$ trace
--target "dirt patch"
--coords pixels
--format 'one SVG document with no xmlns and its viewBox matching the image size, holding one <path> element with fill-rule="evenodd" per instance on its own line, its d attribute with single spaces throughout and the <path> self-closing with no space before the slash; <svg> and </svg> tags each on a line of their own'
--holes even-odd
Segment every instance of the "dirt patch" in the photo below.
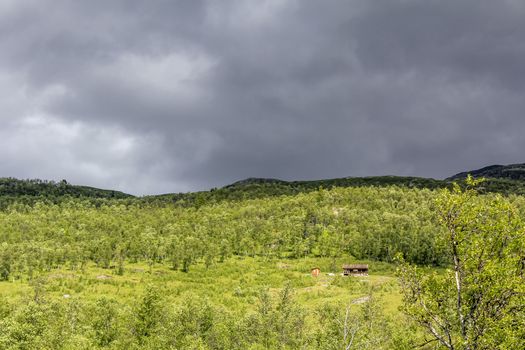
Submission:
<svg viewBox="0 0 525 350">
<path fill-rule="evenodd" d="M 104 280 L 111 279 L 114 277 L 107 275 L 98 275 L 96 278 L 100 280 Z"/>
</svg>

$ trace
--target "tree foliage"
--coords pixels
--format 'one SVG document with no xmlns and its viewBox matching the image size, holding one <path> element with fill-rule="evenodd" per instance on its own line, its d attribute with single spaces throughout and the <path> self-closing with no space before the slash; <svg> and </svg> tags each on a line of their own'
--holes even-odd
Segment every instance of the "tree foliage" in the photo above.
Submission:
<svg viewBox="0 0 525 350">
<path fill-rule="evenodd" d="M 399 270 L 404 294 L 404 311 L 428 332 L 431 337 L 429 341 L 437 341 L 444 348 L 472 350 L 504 348 L 524 348 L 523 331 L 515 326 L 523 324 L 524 314 L 524 273 L 525 241 L 523 224 L 517 211 L 509 201 L 499 195 L 492 196 L 488 199 L 479 197 L 473 188 L 462 190 L 457 186 L 452 190 L 443 190 L 435 202 L 441 223 L 446 230 L 442 239 L 449 253 L 449 268 L 442 272 L 423 273 L 420 268 L 403 264 Z M 478 185 L 480 181 L 469 178 L 468 183 L 472 186 Z"/>
<path fill-rule="evenodd" d="M 478 195 L 470 189 L 434 190 L 394 186 L 373 187 L 365 181 L 362 185 L 345 188 L 335 186 L 323 189 L 305 184 L 290 187 L 286 195 L 267 188 L 284 184 L 251 183 L 226 190 L 183 196 L 176 200 L 87 197 L 24 195 L 0 205 L 0 283 L 4 286 L 25 284 L 30 292 L 18 303 L 0 302 L 0 348 L 13 349 L 293 349 L 303 348 L 322 349 L 406 349 L 412 338 L 403 335 L 395 320 L 385 319 L 375 293 L 364 304 L 353 304 L 349 301 L 308 309 L 296 301 L 296 295 L 290 285 L 254 292 L 241 281 L 235 294 L 248 296 L 253 309 L 234 312 L 230 308 L 213 303 L 204 296 L 186 295 L 183 303 L 173 302 L 173 297 L 158 284 L 135 292 L 132 305 L 97 295 L 91 299 L 52 299 L 46 292 L 47 276 L 67 271 L 80 276 L 95 266 L 106 274 L 125 279 L 138 264 L 146 275 L 155 275 L 157 266 L 169 266 L 177 276 L 189 276 L 196 270 L 211 271 L 224 262 L 251 259 L 267 263 L 280 259 L 297 262 L 309 259 L 327 259 L 335 272 L 339 258 L 391 262 L 400 251 L 408 264 L 401 265 L 401 274 L 405 296 L 405 312 L 428 330 L 430 337 L 415 345 L 430 341 L 452 349 L 524 348 L 523 283 L 524 254 L 521 217 L 525 216 L 525 199 L 518 196 Z M 67 184 L 51 184 L 58 188 Z"/>
</svg>

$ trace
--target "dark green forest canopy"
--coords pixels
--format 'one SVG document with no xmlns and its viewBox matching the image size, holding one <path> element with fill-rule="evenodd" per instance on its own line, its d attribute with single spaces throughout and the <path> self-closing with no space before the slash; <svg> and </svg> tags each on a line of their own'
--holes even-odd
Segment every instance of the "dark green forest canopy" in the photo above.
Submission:
<svg viewBox="0 0 525 350">
<path fill-rule="evenodd" d="M 118 265 L 126 260 L 150 262 L 165 262 L 186 270 L 198 262 L 212 263 L 233 256 L 252 256 L 287 258 L 297 258 L 306 256 L 331 257 L 350 255 L 357 258 L 391 262 L 397 252 L 403 253 L 409 262 L 425 265 L 440 265 L 447 260 L 448 252 L 438 242 L 443 231 L 436 219 L 433 204 L 437 191 L 425 189 L 412 189 L 397 186 L 383 187 L 365 187 L 324 189 L 293 195 L 229 201 L 205 202 L 198 206 L 187 207 L 168 203 L 149 205 L 139 201 L 111 200 L 95 202 L 71 198 L 56 204 L 37 202 L 32 206 L 16 203 L 0 213 L 2 257 L 6 277 L 25 273 L 31 269 L 48 269 L 70 263 L 82 264 L 90 261 L 106 267 Z M 524 210 L 523 196 L 510 196 L 520 210 Z M 38 267 L 25 266 L 27 261 L 33 261 Z"/>
<path fill-rule="evenodd" d="M 72 185 L 65 180 L 59 182 L 42 180 L 37 179 L 23 180 L 12 178 L 0 178 L 0 196 L 21 197 L 27 196 L 34 197 L 40 197 L 49 198 L 65 196 L 93 198 L 114 198 L 118 199 L 131 197 L 132 196 L 118 191 L 110 190 L 105 190 L 92 187 Z"/>
<path fill-rule="evenodd" d="M 501 179 L 518 180 L 525 181 L 525 164 L 512 164 L 508 165 L 493 165 L 485 167 L 475 170 L 460 173 L 452 176 L 447 179 L 452 180 L 465 179 L 469 173 L 473 178 L 484 178 Z"/>
<path fill-rule="evenodd" d="M 436 190 L 452 186 L 448 181 L 410 177 L 382 176 L 361 178 L 346 178 L 312 181 L 285 181 L 273 179 L 247 179 L 222 188 L 201 192 L 141 197 L 134 197 L 121 192 L 71 185 L 64 180 L 59 183 L 37 180 L 0 179 L 1 237 L 3 243 L 11 245 L 3 252 L 12 256 L 5 261 L 24 255 L 33 243 L 39 246 L 40 256 L 53 255 L 46 258 L 47 268 L 64 265 L 68 260 L 70 252 L 83 251 L 84 260 L 107 266 L 114 265 L 118 259 L 132 259 L 136 261 L 171 261 L 174 267 L 186 270 L 197 261 L 211 262 L 233 256 L 270 256 L 292 258 L 304 256 L 335 257 L 346 254 L 362 259 L 389 261 L 400 251 L 411 263 L 440 266 L 447 259 L 448 253 L 439 243 L 438 238 L 442 231 L 436 220 L 433 206 Z M 503 192 L 523 210 L 521 193 L 524 185 L 520 180 L 490 179 L 480 186 L 481 193 Z M 192 257 L 180 257 L 181 252 L 190 251 Z M 159 251 L 149 252 L 152 243 Z M 12 275 L 10 265 L 5 275 Z M 71 241 L 64 241 L 65 232 Z"/>
<path fill-rule="evenodd" d="M 16 203 L 33 204 L 38 201 L 45 201 L 49 203 L 57 203 L 65 199 L 78 198 L 100 204 L 104 203 L 108 200 L 118 200 L 122 203 L 137 203 L 162 205 L 172 203 L 177 203 L 183 206 L 196 206 L 223 201 L 235 201 L 269 197 L 295 195 L 323 189 L 354 187 L 382 187 L 397 186 L 406 188 L 431 189 L 451 188 L 453 182 L 457 182 L 463 186 L 467 174 L 471 174 L 475 177 L 483 177 L 487 179 L 479 189 L 480 193 L 500 193 L 506 195 L 525 195 L 525 164 L 515 164 L 506 166 L 496 165 L 454 175 L 444 180 L 416 177 L 389 176 L 351 177 L 305 181 L 286 181 L 277 179 L 259 178 L 250 178 L 236 182 L 221 188 L 214 188 L 208 191 L 181 193 L 173 193 L 136 197 L 119 191 L 99 189 L 93 187 L 73 185 L 64 180 L 58 182 L 35 179 L 31 180 L 20 180 L 12 178 L 0 178 L 0 209 L 4 209 L 11 204 Z"/>
<path fill-rule="evenodd" d="M 199 192 L 161 195 L 143 197 L 142 200 L 148 202 L 181 202 L 185 204 L 195 204 L 200 205 L 209 201 L 238 200 L 260 198 L 285 195 L 292 195 L 314 191 L 321 189 L 356 187 L 385 187 L 396 186 L 405 188 L 424 189 L 434 190 L 444 188 L 451 188 L 453 180 L 439 180 L 427 178 L 391 176 L 377 176 L 375 177 L 355 177 L 308 181 L 286 181 L 273 179 L 253 178 L 240 181 L 222 188 Z M 521 181 L 505 179 L 491 178 L 486 180 L 478 190 L 482 193 L 500 193 L 506 195 L 514 194 L 525 195 L 525 181 Z M 454 180 L 462 186 L 466 185 L 464 179 Z"/>
</svg>

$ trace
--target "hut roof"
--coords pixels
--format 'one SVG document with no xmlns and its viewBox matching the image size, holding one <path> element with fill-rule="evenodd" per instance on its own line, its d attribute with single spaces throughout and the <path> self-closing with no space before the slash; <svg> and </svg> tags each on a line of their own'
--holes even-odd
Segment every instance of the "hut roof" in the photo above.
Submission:
<svg viewBox="0 0 525 350">
<path fill-rule="evenodd" d="M 344 266 L 343 264 L 343 269 L 368 269 L 368 265 L 366 264 L 345 264 Z"/>
</svg>

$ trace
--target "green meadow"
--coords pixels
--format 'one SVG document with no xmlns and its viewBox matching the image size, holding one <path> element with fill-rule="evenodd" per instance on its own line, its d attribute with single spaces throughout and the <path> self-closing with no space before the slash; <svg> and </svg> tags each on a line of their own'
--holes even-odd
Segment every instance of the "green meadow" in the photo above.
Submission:
<svg viewBox="0 0 525 350">
<path fill-rule="evenodd" d="M 100 268 L 92 264 L 83 271 L 73 271 L 66 268 L 56 269 L 48 273 L 44 273 L 34 280 L 29 281 L 25 279 L 0 282 L 0 292 L 2 297 L 9 302 L 15 302 L 34 297 L 36 280 L 41 286 L 42 297 L 58 301 L 62 299 L 79 300 L 95 300 L 101 297 L 111 298 L 131 305 L 148 285 L 155 285 L 161 290 L 167 302 L 177 303 L 195 297 L 206 299 L 214 304 L 241 313 L 254 310 L 260 290 L 267 289 L 273 297 L 278 294 L 285 284 L 290 283 L 293 288 L 295 301 L 306 309 L 312 310 L 326 303 L 351 303 L 373 293 L 389 302 L 386 308 L 392 314 L 396 314 L 401 301 L 393 265 L 379 262 L 368 262 L 371 270 L 369 276 L 343 276 L 341 266 L 352 258 L 337 260 L 337 268 L 333 269 L 333 260 L 324 258 L 310 258 L 295 260 L 267 260 L 248 257 L 244 258 L 232 258 L 225 262 L 207 267 L 198 264 L 189 272 L 176 271 L 160 263 L 150 268 L 147 264 L 128 264 L 123 275 L 116 275 L 113 270 Z M 310 271 L 313 266 L 320 266 L 322 273 L 317 277 L 311 276 Z"/>
<path fill-rule="evenodd" d="M 23 278 L 0 282 L 0 292 L 4 313 L 9 309 L 15 316 L 16 321 L 31 319 L 35 316 L 24 314 L 24 308 L 41 309 L 40 317 L 49 317 L 41 335 L 24 343 L 15 344 L 19 339 L 6 339 L 4 334 L 2 346 L 9 348 L 91 348 L 99 346 L 113 348 L 192 348 L 194 339 L 187 339 L 187 334 L 180 335 L 166 344 L 170 330 L 170 323 L 184 310 L 198 319 L 182 321 L 183 333 L 187 333 L 184 323 L 203 322 L 202 317 L 215 321 L 214 330 L 198 328 L 200 338 L 208 339 L 209 333 L 218 332 L 223 328 L 235 329 L 234 335 L 227 332 L 225 343 L 212 345 L 218 348 L 259 348 L 257 344 L 265 341 L 265 336 L 249 337 L 250 325 L 260 321 L 264 296 L 268 297 L 270 308 L 275 315 L 265 315 L 277 321 L 283 317 L 279 308 L 283 291 L 288 288 L 290 309 L 287 319 L 300 320 L 300 337 L 292 344 L 279 344 L 277 335 L 266 335 L 268 348 L 295 348 L 321 348 L 333 343 L 335 349 L 340 342 L 336 338 L 342 327 L 337 321 L 344 322 L 346 309 L 350 310 L 354 321 L 364 319 L 365 305 L 374 304 L 376 315 L 393 328 L 404 323 L 399 322 L 401 299 L 398 283 L 394 274 L 395 266 L 387 263 L 368 261 L 370 272 L 368 276 L 343 276 L 341 267 L 344 263 L 357 262 L 351 257 L 330 258 L 268 259 L 245 257 L 232 257 L 225 261 L 207 266 L 198 263 L 188 272 L 177 271 L 164 264 L 128 263 L 123 274 L 117 274 L 114 266 L 107 269 L 89 263 L 81 270 L 58 268 L 29 279 Z M 150 308 L 159 319 L 150 324 L 152 333 L 142 342 L 135 332 L 134 326 L 137 321 L 135 314 L 147 295 L 153 291 L 159 305 Z M 102 302 L 113 307 L 112 322 L 101 330 L 109 333 L 114 326 L 113 335 L 107 344 L 97 344 L 94 334 L 102 335 L 91 320 L 94 310 Z M 337 313 L 338 318 L 332 319 L 335 335 L 324 334 L 323 312 Z M 322 273 L 316 277 L 310 274 L 311 267 L 320 267 Z M 210 348 L 207 340 L 195 348 Z M 51 336 L 53 330 L 63 337 Z M 378 327 L 374 332 L 384 331 Z M 49 306 L 56 310 L 50 313 Z M 322 337 L 334 340 L 328 342 Z M 10 324 L 4 320 L 3 326 Z M 200 315 L 205 310 L 208 314 Z"/>
</svg>

